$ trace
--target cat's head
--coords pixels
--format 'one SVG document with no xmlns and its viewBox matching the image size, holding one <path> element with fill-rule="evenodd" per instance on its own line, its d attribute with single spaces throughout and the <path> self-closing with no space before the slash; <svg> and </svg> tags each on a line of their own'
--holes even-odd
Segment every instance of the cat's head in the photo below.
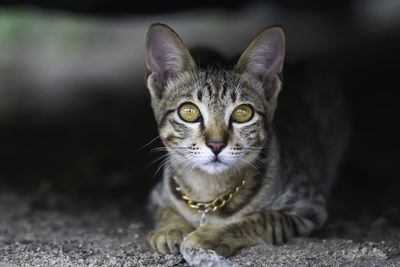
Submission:
<svg viewBox="0 0 400 267">
<path fill-rule="evenodd" d="M 281 88 L 281 75 L 284 57 L 285 34 L 280 27 L 271 27 L 262 31 L 257 35 L 244 52 L 232 70 L 223 69 L 218 67 L 211 67 L 204 69 L 199 69 L 192 57 L 177 34 L 167 26 L 160 24 L 155 24 L 148 30 L 146 47 L 147 85 L 151 95 L 152 105 L 158 126 L 161 138 L 168 150 L 172 164 L 177 164 L 191 168 L 196 168 L 211 174 L 217 174 L 236 168 L 253 165 L 266 141 L 268 129 L 272 121 L 276 106 L 278 94 Z"/>
</svg>

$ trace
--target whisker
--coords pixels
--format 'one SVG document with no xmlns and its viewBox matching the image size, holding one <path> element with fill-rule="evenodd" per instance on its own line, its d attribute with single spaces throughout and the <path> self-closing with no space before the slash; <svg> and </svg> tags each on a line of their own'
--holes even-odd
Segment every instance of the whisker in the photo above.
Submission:
<svg viewBox="0 0 400 267">
<path fill-rule="evenodd" d="M 166 156 L 160 164 L 154 175 L 156 175 L 165 165 L 169 164 L 174 167 L 182 162 L 184 162 L 185 159 L 181 159 L 183 158 L 177 155 L 172 155 L 167 153 L 167 158 Z"/>
<path fill-rule="evenodd" d="M 252 167 L 257 171 L 259 171 L 259 169 L 250 162 L 242 158 L 239 160 L 241 160 L 246 163 L 250 166 Z"/>
<path fill-rule="evenodd" d="M 160 138 L 160 135 L 157 136 L 149 142 L 142 146 L 143 147 L 138 148 L 138 150 L 141 150 L 145 148 L 151 144 L 159 138 Z"/>
<path fill-rule="evenodd" d="M 226 172 L 227 171 L 223 171 L 224 177 L 225 175 L 226 180 L 229 184 L 232 188 L 233 187 L 231 179 L 230 180 Z"/>
<path fill-rule="evenodd" d="M 164 159 L 160 164 L 158 168 L 154 174 L 155 175 L 167 164 L 173 160 L 169 157 L 168 157 Z"/>
<path fill-rule="evenodd" d="M 150 166 L 158 161 L 162 159 L 166 159 L 164 158 L 166 157 L 170 154 L 166 153 L 165 154 L 158 157 L 150 163 L 149 164 L 148 166 Z"/>
<path fill-rule="evenodd" d="M 150 152 L 155 152 L 164 151 L 168 151 L 168 148 L 163 146 L 164 147 L 157 147 L 150 150 Z"/>
<path fill-rule="evenodd" d="M 240 172 L 240 170 L 239 165 L 238 167 L 236 163 L 234 163 L 233 166 L 236 167 L 239 172 Z"/>
</svg>

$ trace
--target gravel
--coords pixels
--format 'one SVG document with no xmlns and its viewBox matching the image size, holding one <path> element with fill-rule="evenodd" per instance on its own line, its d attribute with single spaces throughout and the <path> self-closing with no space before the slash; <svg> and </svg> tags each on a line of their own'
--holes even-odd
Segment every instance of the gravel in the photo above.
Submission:
<svg viewBox="0 0 400 267">
<path fill-rule="evenodd" d="M 242 249 L 227 260 L 212 252 L 199 249 L 184 252 L 184 258 L 180 255 L 165 255 L 152 251 L 146 241 L 146 233 L 152 227 L 147 217 L 140 212 L 133 216 L 122 215 L 118 207 L 108 200 L 98 200 L 94 206 L 93 202 L 64 196 L 52 196 L 45 199 L 52 205 L 38 207 L 32 196 L 8 192 L 0 194 L 0 267 L 11 266 L 157 266 L 189 266 L 187 260 L 194 266 L 332 266 L 400 266 L 400 228 L 379 225 L 364 227 L 356 222 L 337 222 L 329 224 L 324 230 L 309 238 L 298 238 L 280 246 L 261 244 L 257 246 Z"/>
</svg>

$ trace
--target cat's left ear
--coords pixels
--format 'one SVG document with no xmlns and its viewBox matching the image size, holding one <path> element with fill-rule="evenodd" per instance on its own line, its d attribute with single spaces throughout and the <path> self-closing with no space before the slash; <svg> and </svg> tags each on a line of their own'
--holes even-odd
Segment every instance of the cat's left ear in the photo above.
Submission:
<svg viewBox="0 0 400 267">
<path fill-rule="evenodd" d="M 285 34 L 282 28 L 278 26 L 274 26 L 265 29 L 256 36 L 241 56 L 234 68 L 234 70 L 240 73 L 246 72 L 253 76 L 257 80 L 261 82 L 268 102 L 276 102 L 281 86 L 281 81 L 285 50 Z"/>
</svg>

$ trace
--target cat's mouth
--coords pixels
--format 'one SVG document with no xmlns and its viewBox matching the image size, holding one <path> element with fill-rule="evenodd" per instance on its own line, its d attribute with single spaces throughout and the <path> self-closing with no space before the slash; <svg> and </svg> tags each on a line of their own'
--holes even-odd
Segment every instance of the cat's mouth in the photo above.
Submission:
<svg viewBox="0 0 400 267">
<path fill-rule="evenodd" d="M 215 156 L 213 160 L 210 161 L 210 163 L 215 163 L 213 164 L 217 163 L 220 163 L 225 164 L 225 163 L 221 161 L 218 157 L 219 156 Z"/>
<path fill-rule="evenodd" d="M 224 162 L 219 158 L 218 157 L 214 157 L 213 159 L 207 162 L 203 165 L 202 165 L 201 169 L 211 174 L 217 174 L 222 172 L 229 168 L 229 164 L 228 164 Z"/>
<path fill-rule="evenodd" d="M 213 156 L 208 158 L 203 161 L 198 161 L 194 163 L 196 167 L 205 172 L 209 174 L 215 175 L 220 174 L 226 171 L 230 168 L 231 168 L 231 164 L 224 159 L 218 155 L 211 155 Z"/>
</svg>

